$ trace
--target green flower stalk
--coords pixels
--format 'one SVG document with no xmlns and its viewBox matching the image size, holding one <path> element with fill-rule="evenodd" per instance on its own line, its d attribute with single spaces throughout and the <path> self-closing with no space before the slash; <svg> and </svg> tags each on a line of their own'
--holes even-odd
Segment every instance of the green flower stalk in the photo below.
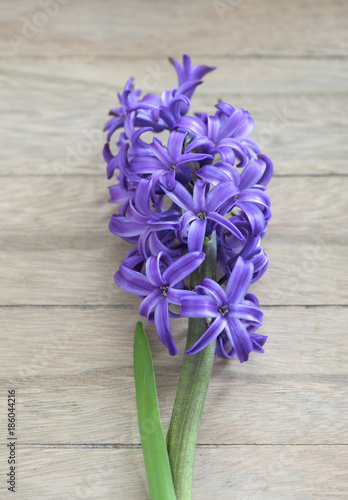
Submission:
<svg viewBox="0 0 348 500">
<path fill-rule="evenodd" d="M 215 350 L 215 342 L 212 342 L 203 350 L 191 356 L 185 355 L 179 381 L 174 407 L 166 439 L 170 463 L 177 496 L 178 500 L 190 500 L 192 496 L 192 483 L 194 459 L 197 438 L 203 409 L 212 369 Z M 191 282 L 193 288 L 202 282 L 204 278 L 216 279 L 216 236 L 214 232 L 205 250 L 206 258 L 203 264 L 193 273 Z M 206 330 L 206 320 L 202 318 L 190 318 L 189 323 L 186 349 L 190 349 Z"/>
</svg>

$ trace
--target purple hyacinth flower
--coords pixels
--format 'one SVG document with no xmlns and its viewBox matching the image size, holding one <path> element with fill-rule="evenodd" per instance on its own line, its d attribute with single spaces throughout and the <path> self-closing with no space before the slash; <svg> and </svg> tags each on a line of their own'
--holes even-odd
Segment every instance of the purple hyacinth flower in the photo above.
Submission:
<svg viewBox="0 0 348 500">
<path fill-rule="evenodd" d="M 248 221 L 253 238 L 263 233 L 271 217 L 271 212 L 270 208 L 271 202 L 269 196 L 264 192 L 266 188 L 262 185 L 252 184 L 263 178 L 266 167 L 265 161 L 252 159 L 244 169 L 240 176 L 234 167 L 225 162 L 219 162 L 213 165 L 208 165 L 203 167 L 197 172 L 197 176 L 210 183 L 216 186 L 222 183 L 231 181 L 236 183 L 240 191 L 235 198 L 234 209 L 239 209 L 237 213 L 242 213 Z"/>
<path fill-rule="evenodd" d="M 147 94 L 141 97 L 141 90 L 134 90 L 132 78 L 128 80 L 122 93 L 118 95 L 120 104 L 110 111 L 111 119 L 106 125 L 107 141 L 103 152 L 109 179 L 116 174 L 118 180 L 110 189 L 110 202 L 119 204 L 117 211 L 111 218 L 110 231 L 138 247 L 130 251 L 114 279 L 125 289 L 142 297 L 141 313 L 155 323 L 160 338 L 173 355 L 177 351 L 170 332 L 169 319 L 178 316 L 168 309 L 169 304 L 180 304 L 184 300 L 182 311 L 194 309 L 193 304 L 198 299 L 196 311 L 191 317 L 210 317 L 213 321 L 207 331 L 188 353 L 203 349 L 205 343 L 216 337 L 216 355 L 227 358 L 238 356 L 241 361 L 246 360 L 250 351 L 262 352 L 266 337 L 255 333 L 261 322 L 262 315 L 256 297 L 246 292 L 248 285 L 259 279 L 267 269 L 268 259 L 260 244 L 271 217 L 270 200 L 265 191 L 273 172 L 272 162 L 248 136 L 254 127 L 254 123 L 248 112 L 221 101 L 216 106 L 217 110 L 214 115 L 198 112 L 193 116 L 188 116 L 192 95 L 204 76 L 215 68 L 210 66 L 192 66 L 190 58 L 184 54 L 182 64 L 174 59 L 170 59 L 178 75 L 178 88 L 163 91 L 161 95 Z M 183 279 L 176 282 L 170 276 L 170 270 L 177 271 L 187 258 L 193 270 L 197 267 L 190 260 L 195 253 L 201 256 L 205 237 L 210 235 L 214 230 L 217 236 L 217 264 L 223 273 L 219 284 L 227 282 L 226 292 L 218 284 L 207 279 L 193 291 L 185 290 Z M 166 130 L 170 133 L 166 142 L 158 135 Z M 146 142 L 145 132 L 155 136 L 150 143 Z M 214 313 L 206 316 L 207 308 Z M 237 296 L 239 287 L 243 292 Z M 168 197 L 173 204 L 168 206 Z"/>
<path fill-rule="evenodd" d="M 253 237 L 251 236 L 249 231 L 247 231 L 246 236 L 247 240 L 244 244 L 234 238 L 228 236 L 219 231 L 218 238 L 219 243 L 218 256 L 219 263 L 223 274 L 226 274 L 226 279 L 229 277 L 239 256 L 246 260 L 250 260 L 252 263 L 254 268 L 253 277 L 251 283 L 253 283 L 260 279 L 266 271 L 268 267 L 268 259 L 267 255 L 261 246 L 261 236 Z M 249 227 L 248 221 L 244 221 L 244 228 L 237 222 L 236 226 L 244 232 L 245 227 Z"/>
<path fill-rule="evenodd" d="M 179 126 L 189 129 L 195 136 L 194 140 L 189 144 L 188 151 L 203 147 L 213 154 L 219 154 L 223 161 L 227 162 L 233 165 L 236 159 L 238 160 L 238 167 L 244 167 L 247 161 L 247 156 L 246 151 L 240 141 L 240 137 L 248 135 L 252 130 L 254 125 L 249 113 L 245 110 L 238 108 L 232 112 L 230 116 L 216 114 L 212 116 L 204 114 L 201 118 L 188 116 L 183 117 L 179 122 Z"/>
<path fill-rule="evenodd" d="M 227 182 L 221 183 L 209 191 L 209 184 L 197 179 L 194 185 L 193 194 L 192 196 L 186 188 L 176 181 L 173 187 L 167 177 L 165 178 L 162 187 L 169 197 L 181 208 L 185 211 L 179 221 L 181 228 L 179 232 L 179 236 L 185 243 L 187 239 L 188 251 L 202 251 L 205 234 L 210 234 L 214 230 L 216 226 L 220 226 L 231 233 L 244 242 L 245 238 L 235 225 L 228 221 L 224 216 L 233 205 L 235 201 L 234 197 L 239 194 L 239 190 L 233 182 Z"/>
<path fill-rule="evenodd" d="M 121 106 L 111 109 L 109 113 L 112 117 L 107 123 L 104 128 L 105 131 L 108 131 L 107 137 L 107 141 L 110 141 L 112 134 L 119 128 L 123 126 L 127 116 L 129 112 L 133 110 L 136 106 L 138 102 L 141 90 L 134 90 L 133 85 L 134 78 L 132 76 L 127 82 L 125 86 L 124 90 L 121 95 L 118 92 L 118 98 Z"/>
<path fill-rule="evenodd" d="M 242 257 L 239 257 L 229 278 L 225 290 L 213 280 L 207 278 L 203 280 L 202 284 L 195 287 L 196 295 L 190 295 L 183 297 L 180 311 L 180 315 L 195 318 L 212 318 L 213 322 L 202 336 L 191 348 L 187 350 L 185 354 L 194 354 L 200 351 L 223 334 L 241 362 L 248 360 L 249 353 L 255 349 L 250 336 L 250 328 L 253 333 L 262 323 L 263 314 L 256 303 L 245 297 L 253 276 L 253 264 L 249 261 L 244 261 Z"/>
<path fill-rule="evenodd" d="M 236 350 L 231 344 L 225 332 L 221 332 L 223 333 L 217 337 L 215 354 L 221 358 L 232 358 L 236 357 Z M 267 336 L 261 335 L 254 332 L 258 329 L 259 325 L 250 323 L 249 324 L 244 320 L 244 324 L 247 330 L 250 335 L 250 339 L 253 347 L 252 351 L 255 352 L 264 353 L 263 345 L 264 345 L 267 339 Z M 244 300 L 244 304 L 259 307 L 259 303 L 257 297 L 251 293 L 247 293 Z"/>
<path fill-rule="evenodd" d="M 177 348 L 171 333 L 169 321 L 170 313 L 168 308 L 170 304 L 180 305 L 183 298 L 193 293 L 191 291 L 183 289 L 183 280 L 193 272 L 203 261 L 206 255 L 202 252 L 191 252 L 181 257 L 174 261 L 165 252 L 161 252 L 157 257 L 151 257 L 146 260 L 146 270 L 145 274 L 139 272 L 131 269 L 126 261 L 122 263 L 118 272 L 116 272 L 114 279 L 118 286 L 130 293 L 140 296 L 143 300 L 139 308 L 139 315 L 147 317 L 149 322 L 154 322 L 158 336 L 161 341 L 168 349 L 171 356 L 177 354 Z"/>
<path fill-rule="evenodd" d="M 177 73 L 179 86 L 183 85 L 186 82 L 192 80 L 200 80 L 208 73 L 216 69 L 216 66 L 196 65 L 192 66 L 190 57 L 184 53 L 182 67 L 177 60 L 173 58 L 169 58 L 170 63 L 173 65 Z M 192 96 L 194 89 L 185 95 L 189 96 L 188 97 Z"/>
<path fill-rule="evenodd" d="M 180 226 L 178 222 L 181 213 L 175 209 L 163 210 L 157 198 L 151 196 L 151 178 L 144 178 L 138 184 L 137 188 L 133 191 L 128 191 L 129 197 L 120 205 L 126 207 L 126 213 L 124 210 L 112 215 L 109 226 L 111 232 L 116 235 L 131 243 L 139 243 L 139 238 L 146 232 L 146 238 L 153 232 L 167 230 L 177 230 Z M 115 192 L 116 200 L 122 201 L 122 192 L 116 185 Z M 150 201 L 152 201 L 155 212 L 150 208 Z"/>
<path fill-rule="evenodd" d="M 235 181 L 241 191 L 247 189 L 254 187 L 264 190 L 266 185 L 269 181 L 273 171 L 273 166 L 271 161 L 266 157 L 264 159 L 260 157 L 253 156 L 240 174 L 230 163 L 224 162 L 218 162 L 212 165 L 205 165 L 196 173 L 200 178 L 214 185 L 231 180 Z"/>
<path fill-rule="evenodd" d="M 137 244 L 141 235 L 145 232 L 153 232 L 167 230 L 176 230 L 180 227 L 176 220 L 154 220 L 156 219 L 149 220 L 148 216 L 139 213 L 134 207 L 132 203 L 130 203 L 128 209 L 128 216 L 122 216 L 118 214 L 113 214 L 110 221 L 109 226 L 110 231 L 114 234 L 121 237 L 121 238 L 130 243 Z"/>
<path fill-rule="evenodd" d="M 149 146 L 150 154 L 146 156 L 139 156 L 134 158 L 129 166 L 132 172 L 140 175 L 147 174 L 151 174 L 154 186 L 162 175 L 172 171 L 173 180 L 178 169 L 178 174 L 182 176 L 184 184 L 189 181 L 192 175 L 191 168 L 186 164 L 196 161 L 198 162 L 207 159 L 212 159 L 211 155 L 207 154 L 189 153 L 183 152 L 185 139 L 188 133 L 187 131 L 175 130 L 170 133 L 167 147 L 163 146 L 160 140 L 155 137 Z"/>
</svg>

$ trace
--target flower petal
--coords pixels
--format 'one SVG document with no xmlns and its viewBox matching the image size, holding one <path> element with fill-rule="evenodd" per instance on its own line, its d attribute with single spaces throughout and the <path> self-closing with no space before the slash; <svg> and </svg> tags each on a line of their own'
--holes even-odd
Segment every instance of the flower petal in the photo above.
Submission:
<svg viewBox="0 0 348 500">
<path fill-rule="evenodd" d="M 180 230 L 180 235 L 182 236 L 185 231 L 186 227 L 195 219 L 197 219 L 197 215 L 193 212 L 191 211 L 187 211 L 189 212 L 185 212 L 179 221 L 181 227 Z"/>
<path fill-rule="evenodd" d="M 241 363 L 248 360 L 249 354 L 253 349 L 253 346 L 249 335 L 245 327 L 242 322 L 237 319 L 229 317 L 227 321 L 226 333 L 233 346 L 236 351 L 237 356 Z"/>
<path fill-rule="evenodd" d="M 169 287 L 167 293 L 167 301 L 171 304 L 181 305 L 183 300 L 185 299 L 189 296 L 192 296 L 196 294 L 192 291 L 179 288 Z"/>
<path fill-rule="evenodd" d="M 126 265 L 121 264 L 119 271 L 116 272 L 114 278 L 116 284 L 129 293 L 134 294 L 140 296 L 145 296 L 152 292 L 155 288 L 153 284 L 150 283 L 145 275 L 143 274 L 128 268 Z"/>
<path fill-rule="evenodd" d="M 227 296 L 225 292 L 219 284 L 215 281 L 206 277 L 201 284 L 196 286 L 195 289 L 199 294 L 201 292 L 208 293 L 213 296 L 216 302 L 217 307 L 227 304 Z"/>
<path fill-rule="evenodd" d="M 171 166 L 173 162 L 171 157 L 168 152 L 166 147 L 163 146 L 160 140 L 155 137 L 153 140 L 152 144 L 150 144 L 150 147 L 153 153 L 158 159 L 165 167 L 169 167 Z"/>
<path fill-rule="evenodd" d="M 214 321 L 206 331 L 200 338 L 190 349 L 186 350 L 186 354 L 190 355 L 191 354 L 195 354 L 203 349 L 209 344 L 215 340 L 218 336 L 224 329 L 227 323 L 227 321 L 220 316 L 215 319 Z"/>
<path fill-rule="evenodd" d="M 259 181 L 259 184 L 266 186 L 269 182 L 273 174 L 273 164 L 272 162 L 266 155 L 260 154 L 259 157 L 261 159 L 266 163 L 266 170 L 263 176 Z"/>
<path fill-rule="evenodd" d="M 204 239 L 205 237 L 207 221 L 199 219 L 194 219 L 189 227 L 188 240 L 188 248 L 189 252 L 200 251 L 203 249 Z"/>
<path fill-rule="evenodd" d="M 197 162 L 208 159 L 212 159 L 214 157 L 210 154 L 198 153 L 186 153 L 181 155 L 181 156 L 177 158 L 176 165 L 181 165 L 186 164 L 192 162 Z"/>
<path fill-rule="evenodd" d="M 164 299 L 157 304 L 155 309 L 154 316 L 154 320 L 157 334 L 160 340 L 168 349 L 171 356 L 176 355 L 177 353 L 177 348 L 173 339 L 170 328 L 169 319 L 168 302 Z"/>
<path fill-rule="evenodd" d="M 208 212 L 212 211 L 213 212 L 217 210 L 222 204 L 224 204 L 230 200 L 231 202 L 230 207 L 226 207 L 226 213 L 233 205 L 235 203 L 234 196 L 238 195 L 240 191 L 239 189 L 233 181 L 226 182 L 222 182 L 218 184 L 207 194 L 206 199 L 206 208 Z"/>
<path fill-rule="evenodd" d="M 187 153 L 188 153 L 198 148 L 203 147 L 207 148 L 210 150 L 214 147 L 214 143 L 207 138 L 208 137 L 202 136 L 204 137 L 199 137 L 193 140 L 187 147 L 185 151 Z"/>
<path fill-rule="evenodd" d="M 181 306 L 180 311 L 181 316 L 195 318 L 213 318 L 218 316 L 217 307 L 216 302 L 213 297 L 206 295 L 201 295 L 195 294 L 191 292 L 191 295 L 188 295 L 182 298 Z"/>
<path fill-rule="evenodd" d="M 199 179 L 198 178 L 195 182 L 194 186 L 193 195 L 193 199 L 194 211 L 197 213 L 201 212 L 205 212 L 206 208 L 206 204 L 205 201 L 206 195 L 209 189 L 209 184 Z"/>
<path fill-rule="evenodd" d="M 166 170 L 165 166 L 160 160 L 153 156 L 141 156 L 133 159 L 130 164 L 130 168 L 133 173 L 142 174 L 147 174 L 155 172 L 159 170 Z"/>
<path fill-rule="evenodd" d="M 207 133 L 206 125 L 198 118 L 193 116 L 183 116 L 178 123 L 179 126 L 187 129 L 193 132 L 197 135 L 201 137 L 205 137 Z"/>
<path fill-rule="evenodd" d="M 178 182 L 175 182 L 173 187 L 167 182 L 167 178 L 165 177 L 161 180 L 161 185 L 163 189 L 170 198 L 181 208 L 187 211 L 189 210 L 193 210 L 193 200 L 187 189 Z"/>
<path fill-rule="evenodd" d="M 148 279 L 154 286 L 159 287 L 165 284 L 166 283 L 162 276 L 160 269 L 160 263 L 161 253 L 156 257 L 149 257 L 146 262 L 146 275 Z"/>
<path fill-rule="evenodd" d="M 226 182 L 230 181 L 230 178 L 228 174 L 224 169 L 216 168 L 216 164 L 212 165 L 206 165 L 196 172 L 196 174 L 198 177 L 211 184 L 216 185 L 221 182 Z"/>
<path fill-rule="evenodd" d="M 259 189 L 254 188 L 256 189 L 245 189 L 241 192 L 239 196 L 239 200 L 245 202 L 252 202 L 256 204 L 258 204 L 265 207 L 270 207 L 271 203 L 269 196 L 265 193 Z"/>
<path fill-rule="evenodd" d="M 110 199 L 109 200 L 110 203 L 117 203 L 123 201 L 124 201 L 130 197 L 131 195 L 132 194 L 125 190 L 119 184 L 115 185 L 109 186 Z"/>
<path fill-rule="evenodd" d="M 168 152 L 172 159 L 174 159 L 178 157 L 182 154 L 183 146 L 185 139 L 186 136 L 188 132 L 186 131 L 179 130 L 175 130 L 173 131 L 172 131 L 169 137 L 167 145 Z"/>
<path fill-rule="evenodd" d="M 228 297 L 229 302 L 236 304 L 240 303 L 246 294 L 251 282 L 252 277 L 253 273 L 253 264 L 249 261 L 244 261 L 242 257 L 238 257 L 232 272 L 228 280 L 226 287 L 226 293 Z"/>
<path fill-rule="evenodd" d="M 262 177 L 266 169 L 266 164 L 264 161 L 260 160 L 256 158 L 252 158 L 243 170 L 241 174 L 240 181 L 240 186 L 239 186 L 241 190 L 247 189 L 253 187 Z"/>
<path fill-rule="evenodd" d="M 252 321 L 254 323 L 262 324 L 262 320 L 263 314 L 261 310 L 257 307 L 250 306 L 242 304 L 236 305 L 230 305 L 228 309 L 229 311 L 229 316 L 231 316 L 239 319 L 243 319 L 248 321 Z"/>
<path fill-rule="evenodd" d="M 113 214 L 110 221 L 109 226 L 110 231 L 114 234 L 118 236 L 125 237 L 133 237 L 138 236 L 142 233 L 145 228 L 145 223 L 140 222 L 136 221 L 133 217 L 124 217 Z"/>
<path fill-rule="evenodd" d="M 258 334 L 253 334 L 250 336 L 253 346 L 253 351 L 258 352 L 264 352 L 263 346 L 265 343 L 267 339 L 267 336 L 262 335 Z"/>
<path fill-rule="evenodd" d="M 237 201 L 236 205 L 245 215 L 250 224 L 251 230 L 251 234 L 255 237 L 261 234 L 265 228 L 266 223 L 265 218 L 262 212 L 254 203 L 250 202 L 241 202 Z"/>
<path fill-rule="evenodd" d="M 163 273 L 163 279 L 172 286 L 173 286 L 191 274 L 194 270 L 198 268 L 205 258 L 205 254 L 203 252 L 196 251 L 190 252 L 181 257 L 171 264 Z"/>
<path fill-rule="evenodd" d="M 225 138 L 230 137 L 235 135 L 237 131 L 242 125 L 250 117 L 250 113 L 240 108 L 234 110 L 227 120 L 224 123 L 220 129 L 218 140 Z"/>
<path fill-rule="evenodd" d="M 230 359 L 236 357 L 236 352 L 232 345 L 228 340 L 227 336 L 223 334 L 217 337 L 216 348 L 215 354 L 219 357 L 222 358 L 228 358 Z"/>
<path fill-rule="evenodd" d="M 211 141 L 216 142 L 217 140 L 219 130 L 220 126 L 220 121 L 218 116 L 208 116 L 207 119 L 208 136 Z"/>
<path fill-rule="evenodd" d="M 236 226 L 229 220 L 228 220 L 218 213 L 210 212 L 209 212 L 206 218 L 212 220 L 217 223 L 225 229 L 226 229 L 233 235 L 237 238 L 242 241 L 246 241 L 245 237 L 242 234 Z"/>
<path fill-rule="evenodd" d="M 145 316 L 149 322 L 152 322 L 153 311 L 159 302 L 163 297 L 163 295 L 160 290 L 155 290 L 144 299 L 140 305 L 139 309 L 139 313 L 141 316 Z"/>
</svg>

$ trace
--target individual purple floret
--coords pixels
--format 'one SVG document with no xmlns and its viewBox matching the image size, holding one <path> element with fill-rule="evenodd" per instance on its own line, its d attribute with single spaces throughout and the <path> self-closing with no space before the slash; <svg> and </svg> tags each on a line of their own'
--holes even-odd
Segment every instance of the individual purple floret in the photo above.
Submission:
<svg viewBox="0 0 348 500">
<path fill-rule="evenodd" d="M 163 146 L 161 141 L 155 137 L 149 147 L 149 154 L 135 157 L 130 164 L 130 171 L 139 175 L 152 174 L 153 185 L 156 185 L 159 178 L 168 172 L 172 172 L 171 176 L 174 181 L 175 176 L 180 179 L 184 185 L 192 179 L 192 170 L 189 165 L 191 163 L 213 158 L 211 154 L 203 153 L 204 154 L 186 152 L 184 146 L 184 142 L 188 132 L 185 130 L 173 130 L 169 137 L 167 147 Z M 180 168 L 179 175 L 175 175 Z"/>
<path fill-rule="evenodd" d="M 246 295 L 253 276 L 253 264 L 249 261 L 244 261 L 242 257 L 239 257 L 227 282 L 226 291 L 213 280 L 207 278 L 203 280 L 202 284 L 195 287 L 197 294 L 183 297 L 180 311 L 181 315 L 194 318 L 212 318 L 213 322 L 202 336 L 191 348 L 187 350 L 185 354 L 195 354 L 206 347 L 210 343 L 219 337 L 217 353 L 222 357 L 232 357 L 236 355 L 242 363 L 248 359 L 249 353 L 254 350 L 262 351 L 262 346 L 267 337 L 262 336 L 253 337 L 250 333 L 262 324 L 262 318 L 263 314 L 255 301 L 251 300 L 251 294 Z M 224 340 L 223 333 L 228 343 Z"/>
<path fill-rule="evenodd" d="M 197 179 L 194 186 L 192 195 L 177 181 L 171 190 L 166 181 L 162 185 L 163 189 L 167 194 L 184 212 L 178 222 L 180 225 L 179 238 L 187 243 L 187 247 L 189 252 L 202 250 L 204 239 L 206 234 L 211 234 L 214 229 L 219 226 L 228 231 L 239 239 L 245 241 L 245 239 L 242 234 L 235 225 L 226 219 L 224 216 L 235 203 L 235 197 L 239 194 L 239 190 L 233 182 L 224 182 L 219 184 L 209 191 L 209 184 Z"/>
<path fill-rule="evenodd" d="M 169 58 L 177 74 L 178 87 L 161 92 L 160 96 L 134 89 L 132 77 L 128 80 L 122 93 L 118 94 L 119 104 L 110 110 L 111 117 L 105 127 L 107 138 L 103 153 L 107 166 L 107 177 L 116 179 L 114 185 L 109 187 L 111 203 L 118 204 L 110 222 L 110 231 L 134 246 L 115 274 L 115 281 L 120 287 L 142 299 L 139 312 L 155 325 L 158 336 L 173 356 L 177 351 L 168 320 L 179 316 L 206 318 L 207 330 L 186 353 L 191 355 L 203 349 L 211 342 L 216 342 L 215 352 L 219 357 L 231 358 L 237 356 L 241 362 L 247 360 L 251 351 L 262 352 L 267 337 L 256 332 L 262 321 L 262 314 L 256 297 L 247 291 L 250 285 L 261 278 L 268 267 L 268 258 L 262 246 L 262 238 L 266 234 L 271 217 L 270 198 L 266 192 L 273 173 L 273 164 L 249 136 L 255 127 L 249 112 L 220 100 L 211 114 L 200 112 L 189 114 L 192 96 L 206 75 L 216 67 L 204 65 L 191 65 L 190 57 L 184 54 L 182 65 L 175 59 Z M 191 291 L 184 282 L 204 261 L 208 241 L 216 234 L 216 251 L 217 282 L 206 278 Z M 169 304 L 181 305 L 180 315 L 169 312 Z"/>
<path fill-rule="evenodd" d="M 131 269 L 133 263 L 125 261 L 121 265 L 120 269 L 115 275 L 115 282 L 126 291 L 139 296 L 143 299 L 139 309 L 139 314 L 146 317 L 149 322 L 154 322 L 158 336 L 161 341 L 168 349 L 171 356 L 177 354 L 177 349 L 170 330 L 169 319 L 170 314 L 168 308 L 170 304 L 180 305 L 184 297 L 193 293 L 184 289 L 184 284 L 183 280 L 199 267 L 205 257 L 204 253 L 200 252 L 191 252 L 173 261 L 166 253 L 162 252 L 156 257 L 149 257 L 146 262 L 146 270 L 145 274 Z"/>
<path fill-rule="evenodd" d="M 173 65 L 177 73 L 179 86 L 191 80 L 200 80 L 208 73 L 216 69 L 215 66 L 198 65 L 192 66 L 190 57 L 187 55 L 183 55 L 183 63 L 182 68 L 178 61 L 173 58 L 169 58 L 169 60 Z M 188 97 L 191 97 L 192 94 L 187 94 Z"/>
</svg>

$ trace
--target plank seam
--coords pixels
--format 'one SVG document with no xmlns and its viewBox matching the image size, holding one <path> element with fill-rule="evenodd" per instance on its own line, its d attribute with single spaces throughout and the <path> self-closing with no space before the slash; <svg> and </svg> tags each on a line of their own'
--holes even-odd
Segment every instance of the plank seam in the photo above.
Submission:
<svg viewBox="0 0 348 500">
<path fill-rule="evenodd" d="M 91 61 L 92 59 L 99 60 L 99 59 L 116 61 L 118 60 L 125 61 L 139 61 L 150 60 L 161 61 L 166 59 L 166 57 L 154 56 L 151 54 L 145 54 L 141 56 L 128 55 L 96 54 L 91 55 L 85 54 L 73 54 L 57 55 L 53 54 L 49 55 L 39 54 L 27 54 L 29 55 L 15 56 L 0 56 L 0 61 L 13 61 L 17 62 L 23 60 L 55 60 L 84 59 Z M 340 60 L 344 61 L 348 60 L 347 56 L 343 54 L 269 54 L 252 53 L 248 54 L 216 54 L 212 55 L 206 54 L 193 54 L 192 58 L 210 58 L 230 60 L 238 59 L 247 60 L 251 59 L 286 60 Z"/>
<path fill-rule="evenodd" d="M 348 173 L 341 173 L 331 172 L 333 173 L 311 174 L 276 174 L 278 173 L 273 174 L 273 178 L 311 178 L 342 177 L 348 177 Z M 0 178 L 20 178 L 22 179 L 26 177 L 29 178 L 51 178 L 55 179 L 55 174 L 24 174 L 20 175 L 8 174 L 4 174 L 0 173 Z M 72 178 L 77 178 L 81 177 L 86 178 L 98 178 L 103 179 L 106 177 L 102 174 L 98 173 L 93 173 L 85 172 L 87 173 L 68 174 L 62 176 L 67 179 Z M 88 164 L 80 168 L 89 168 Z M 112 182 L 112 180 L 109 181 Z"/>
<path fill-rule="evenodd" d="M 62 308 L 71 309 L 75 308 L 86 309 L 103 309 L 107 308 L 112 309 L 134 309 L 138 305 L 130 304 L 123 305 L 119 304 L 86 304 L 88 305 L 80 304 L 12 304 L 0 304 L 0 309 L 31 308 L 43 309 Z M 313 308 L 347 308 L 348 304 L 271 304 L 264 304 L 260 303 L 260 307 L 267 308 Z"/>
<path fill-rule="evenodd" d="M 62 444 L 36 443 L 18 443 L 18 446 L 32 448 L 63 449 L 141 449 L 141 443 L 109 443 L 101 444 L 103 443 L 95 444 L 84 443 L 78 444 L 70 444 L 66 443 Z M 337 446 L 344 447 L 348 446 L 348 443 L 269 443 L 230 443 L 226 444 L 222 443 L 197 443 L 197 448 L 205 449 L 214 448 L 219 448 L 223 447 L 230 448 L 244 446 L 276 447 L 328 447 Z"/>
</svg>

